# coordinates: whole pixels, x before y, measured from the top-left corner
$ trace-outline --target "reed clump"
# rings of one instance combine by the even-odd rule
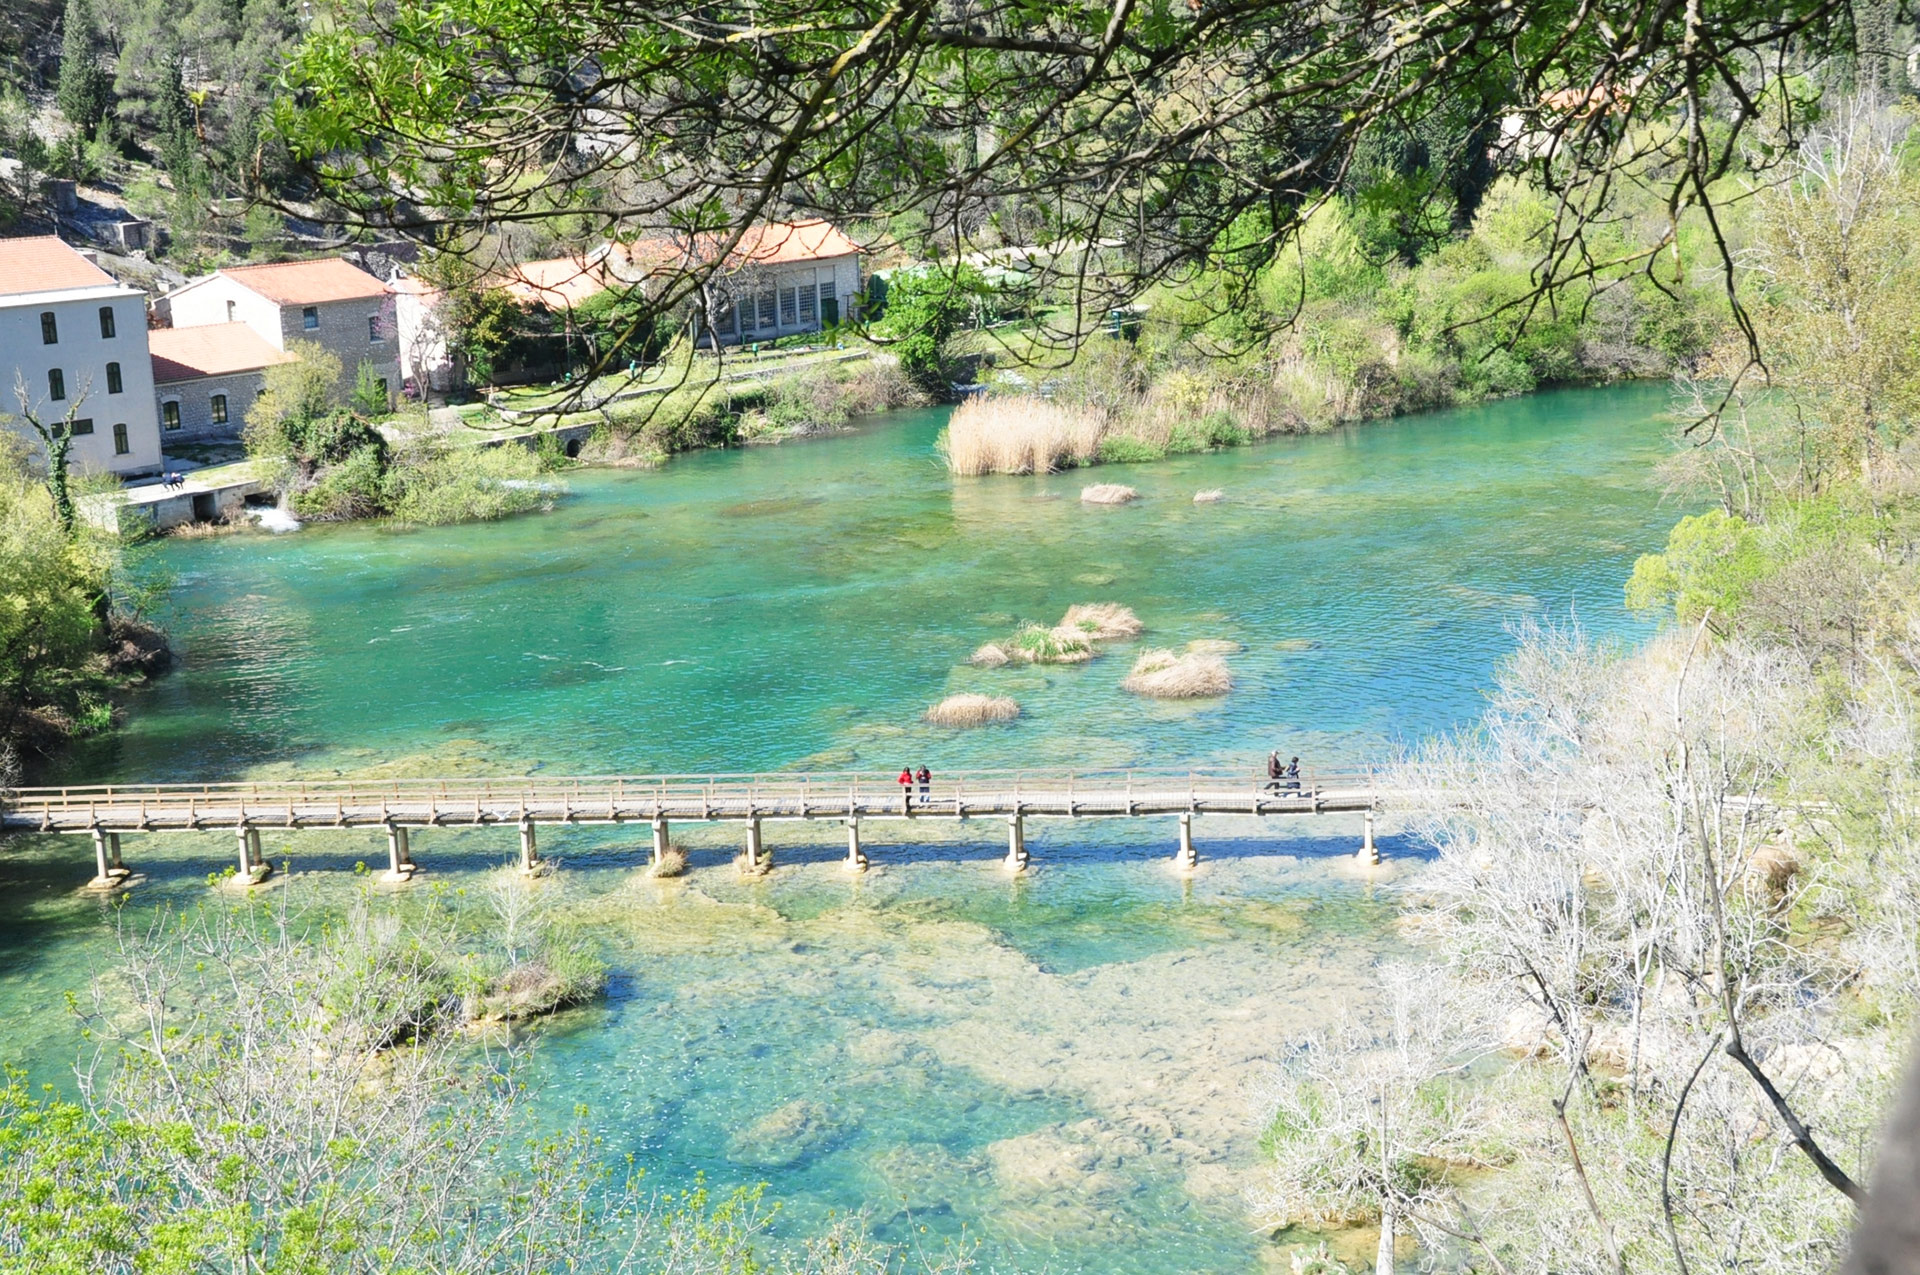
[[[1198,504],[1207,503],[1217,503],[1224,499],[1224,489],[1204,489],[1195,493],[1192,502]]]
[[[1091,641],[1109,641],[1136,637],[1144,630],[1143,624],[1130,608],[1116,603],[1089,603],[1070,606],[1057,628],[1063,631],[1080,635]]]
[[[656,879],[667,879],[681,877],[688,871],[689,859],[686,850],[677,846],[668,846],[659,859],[651,865],[650,876]]]
[[[969,663],[982,668],[1001,668],[1011,662],[1011,658],[1002,643],[990,642],[979,646],[969,658]]]
[[[1080,500],[1088,504],[1117,505],[1129,503],[1138,497],[1137,490],[1129,486],[1108,483],[1090,485],[1082,490]]]
[[[1023,663],[1079,663],[1091,659],[1094,653],[1091,641],[1082,635],[1036,624],[1028,624],[1001,646],[1011,660]]]
[[[924,720],[931,724],[954,728],[969,728],[1015,720],[1021,715],[1020,705],[1013,698],[973,693],[962,693],[950,696],[925,711]]]
[[[1232,688],[1231,674],[1224,660],[1215,654],[1190,652],[1181,654],[1163,648],[1143,652],[1122,684],[1123,689],[1144,697],[1164,699],[1186,699],[1216,697],[1227,694]]]
[[[1106,415],[1095,407],[1057,404],[1028,394],[1005,397],[974,397],[957,406],[939,443],[951,473],[962,476],[1047,473],[1092,462],[1097,457]]]

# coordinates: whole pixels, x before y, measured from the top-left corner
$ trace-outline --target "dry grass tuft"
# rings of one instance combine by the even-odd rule
[[[1123,690],[1145,697],[1167,699],[1190,699],[1224,695],[1231,689],[1232,679],[1226,664],[1218,655],[1197,653],[1177,654],[1169,650],[1157,649],[1142,653],[1129,675],[1122,683]]]
[[[1186,651],[1191,654],[1211,654],[1220,655],[1238,653],[1244,649],[1243,645],[1237,641],[1218,639],[1198,639],[1187,643]]]
[[[1222,501],[1224,497],[1224,489],[1205,489],[1195,493],[1192,503],[1214,503]]]
[[[1096,484],[1082,489],[1080,500],[1084,503],[1092,504],[1117,505],[1129,503],[1138,497],[1137,489],[1119,484]]]
[[[1013,720],[1019,717],[1021,710],[1017,702],[1011,698],[972,693],[963,693],[950,696],[927,710],[923,719],[934,725],[957,728],[969,728]]]
[[[658,863],[651,865],[650,875],[657,879],[677,878],[685,874],[689,865],[688,856],[685,850],[676,846],[668,846]]]
[[[991,642],[982,645],[973,652],[969,660],[972,665],[985,668],[994,668],[1001,667],[1009,663],[1011,658],[1001,644]]]
[[[1071,605],[1056,629],[1081,636],[1091,641],[1108,641],[1135,637],[1142,633],[1144,627],[1134,612],[1128,607],[1115,603],[1094,603]]]
[[[750,864],[744,853],[736,856],[734,863],[742,875],[751,876],[764,876],[770,873],[773,865],[771,851],[763,847],[757,864]]]
[[[955,409],[941,443],[951,473],[960,475],[1049,473],[1070,466],[1089,463],[1096,456],[1105,426],[1105,415],[1096,408],[1060,405],[1032,396],[968,398]]]

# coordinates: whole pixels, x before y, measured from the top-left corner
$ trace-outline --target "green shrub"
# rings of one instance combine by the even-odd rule
[[[1166,448],[1129,435],[1109,434],[1100,440],[1097,456],[1100,463],[1139,463],[1163,459],[1168,453]]]
[[[390,493],[383,447],[369,444],[355,449],[343,459],[326,467],[312,486],[293,492],[291,499],[292,507],[300,517],[311,520],[343,520],[376,516],[387,511]]]
[[[1200,422],[1200,433],[1209,447],[1219,448],[1244,445],[1250,443],[1253,437],[1251,430],[1241,425],[1232,413],[1223,409],[1211,413]]]
[[[392,513],[397,520],[420,525],[438,525],[466,521],[489,520],[547,508],[565,491],[565,485],[544,476],[541,461],[537,453],[513,445],[490,448],[461,448],[428,445],[403,455],[394,468]]]

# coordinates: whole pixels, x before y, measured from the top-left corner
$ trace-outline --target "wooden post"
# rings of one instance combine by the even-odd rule
[[[1008,815],[1008,853],[1003,863],[1010,872],[1023,872],[1029,865],[1029,855],[1024,843],[1023,815],[1017,813]]]
[[[1182,812],[1179,816],[1179,839],[1175,862],[1176,867],[1184,871],[1189,871],[1197,867],[1197,855],[1192,836],[1192,812]]]
[[[1381,861],[1375,842],[1375,814],[1370,808],[1364,813],[1363,843],[1356,857],[1357,861],[1363,864],[1378,865]]]
[[[757,871],[761,865],[763,845],[761,820],[757,817],[747,820],[745,853],[746,865],[749,870]]]
[[[847,819],[848,839],[848,852],[846,866],[849,871],[862,871],[868,866],[868,860],[862,851],[858,817],[854,816]]]
[[[523,874],[532,875],[538,871],[541,861],[538,853],[535,827],[531,819],[523,816],[519,823],[520,847],[520,870]]]
[[[251,830],[244,826],[237,828],[238,874],[242,879],[250,877],[253,866],[251,850]]]
[[[652,864],[657,870],[664,861],[669,844],[669,826],[666,817],[656,814],[652,822]],[[757,857],[750,852],[750,858]],[[756,827],[758,821],[753,821]]]

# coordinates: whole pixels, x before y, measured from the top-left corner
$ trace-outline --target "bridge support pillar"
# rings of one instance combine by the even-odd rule
[[[113,890],[125,884],[132,874],[121,860],[120,835],[95,827],[92,832],[96,861],[96,875],[88,884],[88,888],[96,890]]]
[[[1008,815],[1008,851],[1004,863],[1008,871],[1017,873],[1025,870],[1029,863],[1029,855],[1024,843],[1024,825],[1023,816],[1016,814]]]
[[[756,817],[747,819],[743,866],[747,872],[760,872],[764,864],[763,849],[762,821]]]
[[[861,847],[859,819],[856,815],[847,819],[848,839],[848,851],[846,866],[848,870],[856,872],[866,869],[869,862]]]
[[[418,869],[416,864],[411,860],[409,830],[402,826],[391,824],[387,828],[389,855],[389,869],[383,878],[390,882],[403,882],[409,880]]]
[[[664,860],[669,846],[669,823],[663,816],[656,816],[652,822],[652,842],[651,861],[654,868],[658,869]]]
[[[1194,869],[1197,865],[1197,856],[1192,835],[1192,816],[1191,811],[1179,814],[1178,846],[1174,862],[1177,868],[1184,871]]]
[[[520,854],[519,870],[526,875],[537,875],[541,870],[543,865],[538,851],[535,827],[531,819],[524,818],[519,822]]]
[[[236,829],[237,836],[238,868],[237,880],[240,884],[253,885],[265,880],[271,873],[271,869],[264,859],[259,830],[250,827],[242,826]]]
[[[1355,858],[1359,863],[1369,865],[1378,865],[1381,861],[1375,842],[1375,814],[1369,808],[1364,815],[1363,838],[1362,845]]]

